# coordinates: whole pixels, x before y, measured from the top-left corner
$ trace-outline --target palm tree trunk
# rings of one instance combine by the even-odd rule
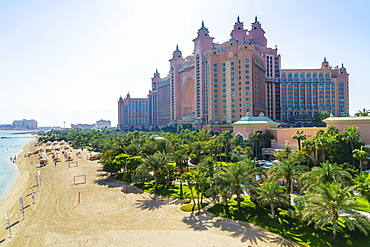
[[[239,189],[239,187],[236,191],[237,199],[238,208],[241,208],[240,196]]]
[[[193,212],[196,204],[194,196],[193,189],[190,185],[189,187],[191,194],[192,199],[193,201],[193,205],[192,210]]]
[[[183,189],[182,182],[181,178],[183,173],[183,161],[181,161],[180,164],[180,196],[182,199],[183,195]]]
[[[158,188],[158,184],[157,173],[154,172],[155,188],[156,191]]]
[[[274,203],[271,203],[270,205],[271,209],[272,219],[275,219],[275,210]]]

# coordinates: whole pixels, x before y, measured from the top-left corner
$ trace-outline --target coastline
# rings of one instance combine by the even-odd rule
[[[1,165],[0,170],[0,183],[1,187],[0,194],[0,204],[9,192],[15,181],[19,175],[19,169],[18,165],[8,158],[16,156],[18,158],[21,153],[23,152],[25,145],[34,140],[35,137],[31,135],[26,136],[22,134],[30,134],[24,132],[4,131],[0,131],[0,135],[2,144],[0,146],[2,150],[0,158]],[[16,134],[14,137],[8,133]],[[17,136],[17,134],[21,134],[23,136]],[[28,139],[27,143],[24,139]]]
[[[52,163],[44,167],[38,167],[38,155],[25,156],[26,152],[35,151],[35,140],[25,145],[16,162],[19,170],[19,175],[6,196],[0,204],[0,211],[7,211],[10,219],[13,238],[9,238],[9,230],[4,227],[0,231],[0,245],[6,246],[152,246],[218,246],[280,246],[281,237],[257,226],[230,221],[205,214],[197,216],[180,210],[181,200],[160,197],[144,192],[133,186],[128,186],[126,195],[126,183],[112,179],[102,170],[102,166],[96,161],[87,160],[89,154],[86,149],[82,152],[83,158],[77,158],[76,154],[77,150],[73,150],[73,159],[79,163],[77,167],[70,167],[68,161],[60,161],[56,166]],[[76,175],[86,175],[86,183],[75,184]],[[36,187],[36,177],[40,170],[43,183]],[[20,196],[23,200],[25,219],[20,211]],[[80,204],[78,204],[78,195],[80,195]],[[4,217],[1,225],[5,226]],[[32,197],[34,192],[35,202]]]

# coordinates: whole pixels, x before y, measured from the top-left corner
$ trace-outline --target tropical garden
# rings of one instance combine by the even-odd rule
[[[271,157],[274,161],[272,167],[266,167],[259,161],[262,157],[262,147],[269,147],[273,135],[256,130],[248,140],[232,137],[230,130],[217,133],[203,129],[195,132],[185,128],[178,133],[160,131],[152,132],[123,132],[112,130],[54,130],[39,135],[39,141],[67,140],[75,147],[90,148],[101,153],[101,163],[104,170],[117,179],[129,182],[146,191],[157,194],[190,201],[186,210],[198,212],[209,202],[208,212],[233,219],[246,221],[260,226],[304,246],[370,246],[370,222],[365,213],[370,211],[370,176],[364,170],[367,153],[364,149],[357,127],[347,127],[342,133],[335,126],[330,126],[325,130],[319,130],[315,136],[308,137],[299,129],[292,138],[298,141],[299,151],[294,151],[287,147],[277,152]]]

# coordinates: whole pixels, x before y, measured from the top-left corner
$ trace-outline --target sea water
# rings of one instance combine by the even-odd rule
[[[19,132],[0,132],[0,192],[0,200],[1,202],[9,191],[12,185],[17,177],[19,173],[17,165],[12,161],[15,156],[17,157],[22,151],[22,147],[26,144],[32,140],[32,135],[30,134]]]

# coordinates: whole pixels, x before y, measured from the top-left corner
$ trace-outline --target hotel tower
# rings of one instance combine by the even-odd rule
[[[254,116],[258,115],[262,112],[271,119],[292,124],[299,124],[303,118],[311,118],[319,112],[326,111],[336,116],[348,114],[349,109],[348,74],[346,68],[337,66],[333,68],[325,58],[319,67],[315,69],[281,69],[281,56],[276,48],[268,47],[265,32],[256,17],[249,30],[244,27],[244,23],[238,17],[231,31],[229,40],[222,43],[214,43],[209,31],[202,22],[201,26],[193,40],[194,44],[193,54],[184,57],[177,45],[169,62],[169,73],[162,78],[157,70],[152,79],[152,88],[147,98],[136,99],[129,96],[118,101],[119,128],[124,129],[173,125],[178,126],[191,123],[195,128],[207,126],[217,129],[226,129],[231,128],[231,124],[237,121],[248,113]]]

